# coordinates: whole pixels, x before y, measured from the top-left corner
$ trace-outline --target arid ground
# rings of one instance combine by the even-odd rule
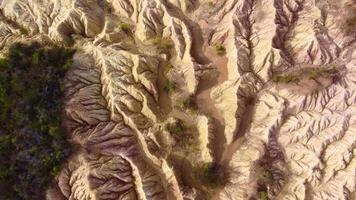
[[[47,200],[259,200],[356,200],[356,0],[0,0],[0,57],[5,57],[10,46],[16,42],[27,43],[34,42],[55,44],[76,50],[72,64],[65,78],[65,129],[75,150],[62,165],[59,173],[44,193]]]

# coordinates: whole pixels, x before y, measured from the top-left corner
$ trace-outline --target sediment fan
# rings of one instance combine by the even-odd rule
[[[75,200],[124,199],[170,200],[179,199],[282,199],[347,200],[356,199],[356,114],[356,51],[356,2],[351,0],[107,0],[0,0],[0,55],[5,55],[8,48],[15,42],[48,41],[76,49],[73,64],[66,77],[65,121],[72,143],[79,148],[65,163],[46,193],[46,198],[50,200],[65,199]]]

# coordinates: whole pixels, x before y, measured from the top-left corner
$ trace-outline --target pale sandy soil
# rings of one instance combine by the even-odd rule
[[[58,45],[70,45],[77,50],[72,67],[67,75],[65,115],[71,141],[81,150],[67,161],[46,195],[48,200],[66,199],[75,200],[127,199],[132,200],[194,200],[207,199],[232,200],[259,199],[260,194],[266,194],[268,199],[289,200],[345,200],[356,199],[356,137],[356,106],[356,33],[354,25],[356,5],[353,0],[329,0],[325,1],[297,0],[220,0],[216,1],[200,0],[109,0],[105,1],[87,0],[48,0],[44,1],[0,0],[0,55],[6,55],[8,47],[15,42],[50,41]],[[277,83],[272,81],[273,73],[286,74],[308,67],[322,68],[331,65],[337,70],[338,78],[317,77],[314,81],[304,76],[299,83]],[[194,174],[194,167],[213,161],[223,166],[228,176],[226,183],[210,188]],[[170,133],[166,125],[180,118],[189,125],[189,138],[178,129]],[[194,111],[181,107],[183,100],[193,93],[198,109]],[[217,56],[213,46],[221,43],[226,49],[226,56]],[[169,81],[177,83],[169,94],[165,89]],[[177,146],[177,141],[185,141],[192,138],[196,141]],[[173,66],[167,74],[164,69],[169,63]],[[178,165],[184,157],[184,166]],[[218,76],[209,78],[215,71]]]

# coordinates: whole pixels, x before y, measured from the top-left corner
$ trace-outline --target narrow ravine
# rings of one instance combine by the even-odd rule
[[[215,161],[219,162],[222,154],[224,150],[225,137],[224,136],[224,128],[225,126],[224,119],[216,107],[214,101],[211,97],[211,93],[213,88],[223,83],[228,79],[228,75],[227,66],[228,60],[225,55],[221,56],[217,55],[213,47],[208,44],[205,37],[205,41],[203,45],[203,53],[212,63],[216,68],[218,72],[218,76],[213,80],[201,80],[198,87],[196,97],[196,103],[201,111],[208,116],[212,118],[214,125],[214,155]],[[207,30],[208,24],[204,21],[200,21],[200,25],[203,32]]]
[[[254,112],[253,112],[255,104],[255,102],[251,102],[250,104],[246,105],[245,112],[241,115],[244,116],[244,120],[240,120],[240,122],[238,130],[234,133],[234,137],[233,141],[229,144],[227,144],[227,146],[222,154],[221,158],[220,163],[223,166],[227,166],[232,158],[234,153],[237,151],[241,144],[242,140],[241,140],[244,135],[248,129],[250,124],[251,123]]]
[[[214,128],[213,133],[214,137],[212,146],[213,146],[214,159],[216,163],[221,164],[222,158],[225,153],[225,146],[226,142],[224,133],[225,129],[225,122],[223,117],[215,105],[214,101],[211,97],[211,93],[214,88],[220,85],[225,82],[228,78],[228,71],[227,67],[228,59],[226,55],[220,56],[218,55],[213,47],[209,45],[206,38],[205,39],[202,49],[203,49],[203,53],[212,63],[218,72],[218,76],[213,80],[201,80],[199,83],[196,96],[196,103],[201,111],[208,116],[211,117]],[[201,28],[202,32],[206,32],[209,26],[204,20],[200,20],[199,24]],[[215,200],[219,200],[219,194],[222,188],[218,187],[211,198],[211,199]]]

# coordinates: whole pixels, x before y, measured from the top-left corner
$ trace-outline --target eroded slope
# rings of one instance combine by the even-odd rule
[[[355,2],[351,0],[223,0],[219,1],[187,0],[109,0],[105,1],[83,0],[47,0],[43,1],[3,0],[0,4],[0,42],[3,53],[14,41],[50,40],[60,44],[73,45],[77,50],[71,70],[67,73],[66,98],[66,122],[72,141],[79,149],[64,165],[53,186],[47,192],[47,199],[169,199],[355,199],[355,139],[355,45]],[[206,177],[200,177],[196,170],[203,170],[207,163],[212,163]]]

